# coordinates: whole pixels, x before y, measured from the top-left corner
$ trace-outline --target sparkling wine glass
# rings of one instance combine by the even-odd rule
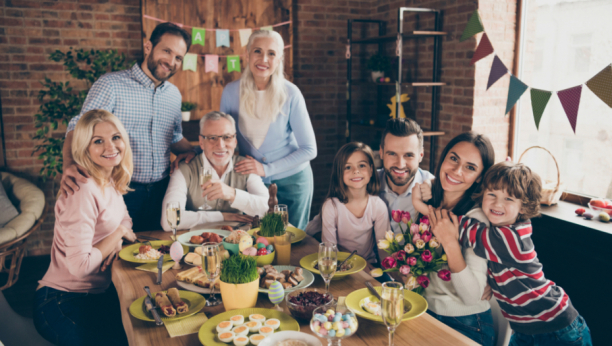
[[[212,179],[213,174],[212,167],[202,167],[202,169],[200,173],[199,178],[200,185],[203,191],[206,187],[206,183]],[[213,208],[209,206],[206,202],[197,209],[202,210],[208,210]],[[208,199],[205,196],[206,200]]]
[[[173,240],[176,240],[176,230],[178,226],[180,223],[180,215],[181,211],[179,202],[172,201],[174,202],[168,202],[166,205],[166,211],[167,221],[170,227],[172,228],[173,232]]]
[[[329,284],[335,273],[337,268],[337,257],[338,253],[336,244],[327,242],[327,243],[319,243],[318,262],[318,269],[325,283],[325,288],[326,294],[329,294]]]
[[[206,306],[215,306],[221,304],[222,301],[217,298],[214,293],[215,281],[218,277],[220,275],[221,263],[222,260],[219,245],[218,243],[204,243],[202,246],[202,268],[207,276],[208,281],[210,282],[210,286],[211,292],[209,298],[206,302]]]
[[[283,204],[278,204],[274,206],[274,213],[279,214],[280,214],[284,225],[285,230],[286,230],[289,222],[288,215],[288,209],[287,205]]]
[[[401,324],[404,311],[404,288],[402,284],[398,282],[386,282],[382,284],[381,307],[382,318],[389,332],[389,346],[393,346],[394,344],[393,339],[396,328]]]

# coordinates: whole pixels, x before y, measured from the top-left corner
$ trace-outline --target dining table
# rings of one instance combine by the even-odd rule
[[[149,345],[201,345],[197,333],[178,337],[171,338],[165,326],[157,326],[152,322],[146,322],[135,318],[129,314],[129,306],[137,299],[145,295],[144,286],[149,286],[152,292],[168,289],[174,287],[180,288],[177,284],[175,276],[178,272],[192,268],[184,263],[181,270],[168,269],[163,275],[161,285],[156,285],[157,273],[138,270],[134,268],[142,264],[128,262],[118,259],[112,264],[112,280],[117,292],[121,307],[122,322],[130,345],[134,346]],[[395,345],[452,345],[457,346],[478,344],[424,312],[421,316],[411,320],[403,321],[396,330],[394,340]],[[359,327],[355,334],[343,340],[343,344],[354,346],[383,346],[388,344],[388,331],[385,325],[368,320],[359,318]],[[365,287],[365,282],[370,281],[375,287],[381,284],[365,270],[337,280],[332,280],[329,290],[334,297],[344,297],[354,291]],[[291,245],[291,265],[298,266],[301,258],[310,254],[317,253],[319,242],[309,235],[303,240]],[[161,231],[138,232],[136,236],[170,241],[172,233]],[[201,309],[208,318],[225,311],[223,304],[212,307],[205,307]],[[259,293],[256,307],[269,308],[273,307],[266,294]],[[315,288],[325,288],[324,282],[319,275],[315,275],[315,280],[311,286]],[[300,322],[300,331],[316,336],[311,330],[308,322]],[[284,302],[279,305],[285,313],[290,314]],[[320,338],[322,345],[327,345],[326,339]],[[187,232],[178,230],[177,235]]]

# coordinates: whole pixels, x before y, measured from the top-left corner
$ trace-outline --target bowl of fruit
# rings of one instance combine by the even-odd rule
[[[608,200],[604,199],[592,199],[588,204],[589,208],[594,211],[596,211],[595,215],[596,215],[602,212],[605,212],[612,216],[612,202]]]

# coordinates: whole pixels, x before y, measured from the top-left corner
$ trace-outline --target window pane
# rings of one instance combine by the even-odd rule
[[[612,1],[594,0],[527,0],[525,4],[525,22],[521,47],[522,54],[520,79],[530,87],[551,91],[557,91],[583,84],[592,77],[612,62]],[[533,145],[545,147],[556,157],[561,173],[561,179],[566,185],[566,191],[579,194],[612,198],[612,110],[587,87],[583,85],[575,135],[555,92],[551,97],[537,129],[534,120],[529,89],[525,92],[517,108],[516,157]],[[547,180],[556,182],[557,171],[553,160],[543,150],[530,150],[522,160]]]

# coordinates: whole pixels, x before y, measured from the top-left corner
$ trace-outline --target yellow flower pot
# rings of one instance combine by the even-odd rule
[[[256,228],[253,234],[254,238],[255,236],[255,241],[260,237],[259,232],[259,228]],[[274,237],[262,237],[264,238],[269,242],[267,243],[274,245]]]
[[[220,281],[220,289],[222,298],[226,311],[237,309],[250,308],[255,307],[258,298],[259,278],[249,283],[241,284],[231,284]]]

